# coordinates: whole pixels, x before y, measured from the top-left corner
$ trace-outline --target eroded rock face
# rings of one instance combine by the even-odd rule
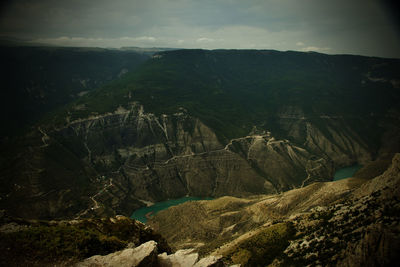
[[[349,244],[347,249],[345,250],[343,259],[336,266],[388,266],[398,262],[399,258],[398,252],[396,251],[400,246],[400,238],[399,234],[400,228],[398,227],[388,228],[387,226],[380,224],[368,226],[362,239],[357,242]]]
[[[306,123],[306,130],[307,134],[305,146],[308,150],[318,154],[326,155],[329,158],[338,166],[347,166],[355,162],[359,162],[361,164],[371,161],[371,154],[368,150],[367,146],[357,134],[348,127],[345,128],[341,125],[335,125],[334,121],[332,122],[329,121],[326,126],[327,134],[323,134],[319,129],[310,123]]]
[[[350,128],[344,128],[331,118],[324,118],[327,131],[322,131],[302,115],[281,115],[280,120],[286,131],[294,141],[276,139],[270,133],[263,130],[255,130],[248,136],[231,140],[225,146],[220,142],[214,132],[199,120],[192,117],[183,110],[176,114],[158,116],[145,112],[141,105],[133,103],[129,111],[121,107],[113,113],[98,115],[70,122],[63,128],[53,129],[38,128],[37,132],[33,132],[28,142],[32,147],[12,158],[16,165],[5,166],[5,184],[1,198],[4,207],[11,208],[15,216],[48,218],[76,216],[80,217],[122,214],[129,215],[135,209],[144,205],[142,200],[154,202],[187,195],[216,197],[225,195],[244,196],[255,194],[269,194],[304,186],[316,181],[326,181],[332,178],[335,167],[368,161],[371,157],[368,149]],[[11,204],[22,199],[29,203],[24,207]],[[288,123],[287,120],[297,120],[297,123]]]

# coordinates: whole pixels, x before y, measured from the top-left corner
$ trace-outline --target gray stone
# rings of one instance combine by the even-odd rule
[[[125,267],[148,266],[157,266],[157,243],[154,241],[149,241],[133,249],[131,248],[126,249],[109,254],[105,256],[96,255],[89,258],[77,264],[76,267],[101,267],[105,266],[114,267]]]
[[[176,253],[168,255],[165,253],[158,255],[158,257],[159,263],[161,267],[189,267],[194,266],[194,265],[197,261],[199,256],[198,253],[194,253],[193,254],[192,249],[188,249],[184,250],[178,250]]]

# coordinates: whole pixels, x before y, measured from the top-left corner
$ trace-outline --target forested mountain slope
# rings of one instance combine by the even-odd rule
[[[122,76],[129,71],[133,70],[150,56],[132,51],[109,50],[98,48],[80,48],[12,46],[1,45],[0,50],[1,61],[0,69],[2,84],[0,93],[1,99],[1,116],[2,124],[0,137],[11,136],[19,133],[38,120],[46,113],[77,99],[92,90]]]

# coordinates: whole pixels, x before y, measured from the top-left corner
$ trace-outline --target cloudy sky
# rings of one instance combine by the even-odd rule
[[[38,42],[67,46],[87,46],[110,47],[132,46],[149,47],[197,48],[214,49],[221,48],[252,49],[266,49],[312,51],[333,54],[358,54],[371,56],[394,57],[400,58],[400,30],[398,16],[398,10],[391,0],[67,0],[21,0],[3,1],[0,7],[0,36],[20,38]]]

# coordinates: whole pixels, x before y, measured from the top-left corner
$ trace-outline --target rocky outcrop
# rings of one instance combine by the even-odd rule
[[[354,196],[360,197],[367,194],[373,194],[377,192],[385,192],[385,194],[382,194],[381,198],[391,198],[400,196],[400,188],[397,186],[399,182],[400,178],[400,153],[396,153],[392,160],[392,163],[386,171],[381,175],[364,184],[358,189],[354,192]]]
[[[199,259],[199,254],[192,251],[192,249],[188,249],[184,250],[179,250],[173,254],[169,255],[165,253],[159,255],[158,257],[159,261],[159,265],[162,267],[211,267],[211,266],[215,267],[219,267],[226,266],[222,260],[222,256],[211,256]]]
[[[307,116],[300,106],[286,106],[281,108],[277,115],[277,119],[278,129],[283,132],[286,137],[297,143],[303,144],[301,146],[309,152],[324,158],[336,167],[349,166],[356,163],[364,164],[370,161],[375,148],[371,147],[365,137],[355,130],[353,119],[363,121],[367,119],[363,117],[354,118],[350,116],[338,115],[331,116],[323,114],[315,114]],[[394,123],[390,123],[392,126]]]
[[[103,256],[97,255],[89,258],[75,265],[77,267],[99,267],[108,266],[133,267],[158,266],[157,261],[157,243],[154,241],[149,241],[135,248],[130,248],[110,254]]]
[[[368,146],[363,142],[361,137],[359,136],[347,126],[340,123],[335,123],[335,121],[327,118],[324,127],[327,133],[323,134],[319,129],[310,123],[306,123],[306,134],[307,132],[305,146],[308,150],[321,155],[325,155],[330,159],[338,166],[348,166],[357,162],[361,164],[364,164],[371,161],[371,153],[368,149]]]
[[[388,266],[398,262],[399,256],[397,252],[400,247],[400,239],[399,235],[400,231],[400,227],[387,227],[388,225],[377,224],[367,227],[365,234],[358,242],[348,244],[348,246],[344,253],[344,257],[336,266]]]
[[[305,149],[294,144],[287,140],[278,140],[270,135],[272,134],[268,133],[263,135],[253,135],[242,138],[234,139],[227,144],[226,149],[240,155],[260,175],[266,179],[266,186],[276,190],[269,190],[272,192],[286,191],[290,188],[294,188],[308,184],[314,181],[325,180],[332,175],[333,169],[328,159],[316,156]]]
[[[172,254],[167,255],[167,253],[157,254],[157,243],[153,241],[149,241],[135,248],[129,248],[103,256],[98,255],[88,258],[83,261],[76,264],[75,267],[103,267],[107,266],[112,267],[138,267],[143,266],[178,267],[221,267],[226,266],[222,260],[222,256],[211,256],[200,259],[198,253],[195,253],[190,250],[180,250]]]

